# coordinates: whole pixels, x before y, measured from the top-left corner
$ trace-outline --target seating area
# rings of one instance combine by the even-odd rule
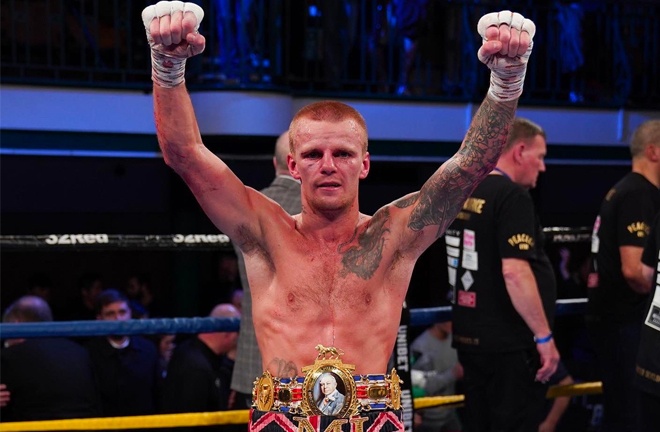
[[[404,29],[389,0],[342,0],[323,10],[320,1],[282,0],[274,1],[254,0],[246,10],[222,10],[223,1],[202,0],[206,14],[201,30],[209,42],[203,54],[189,62],[187,81],[191,90],[263,90],[300,95],[327,95],[331,97],[436,101],[479,102],[487,85],[487,69],[479,66],[475,53],[479,42],[475,28],[478,17],[492,9],[488,1],[429,1],[424,15],[414,22],[414,35]],[[496,6],[514,9],[535,20],[539,29],[521,103],[536,105],[644,109],[657,109],[660,98],[658,62],[660,31],[658,2],[639,0],[632,1],[564,2],[510,0]],[[139,89],[149,90],[149,54],[139,13],[148,1],[56,0],[14,0],[2,2],[1,50],[2,84],[9,84]]]

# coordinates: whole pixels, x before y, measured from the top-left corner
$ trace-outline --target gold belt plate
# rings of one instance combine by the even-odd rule
[[[357,397],[357,386],[354,377],[355,366],[343,363],[340,358],[344,353],[339,348],[317,345],[318,355],[313,365],[303,367],[302,371],[305,377],[302,386],[302,397],[299,408],[289,411],[294,414],[333,416],[339,418],[347,418],[358,415],[362,407]],[[253,393],[253,398],[256,408],[261,411],[269,411],[274,408],[275,396],[276,379],[266,370],[255,382]],[[401,394],[400,385],[401,381],[394,368],[391,375],[385,379],[387,384],[376,384],[368,390],[368,398],[373,399],[382,399],[390,396],[388,407],[397,410],[401,407],[400,398]],[[278,399],[282,402],[290,402],[290,391],[285,388],[279,390]]]

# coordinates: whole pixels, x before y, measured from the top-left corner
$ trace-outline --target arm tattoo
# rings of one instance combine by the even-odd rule
[[[414,204],[418,200],[419,192],[415,192],[401,198],[397,200],[392,204],[395,206],[402,209],[406,208]]]
[[[268,369],[271,370],[276,370],[276,377],[288,377],[292,378],[297,376],[298,372],[297,367],[294,362],[287,360],[279,358],[274,358],[269,362]]]
[[[495,166],[506,142],[511,124],[515,113],[516,102],[499,103],[487,98],[477,112],[467,133],[462,146],[454,157],[449,160],[427,181],[419,192],[418,201],[411,215],[408,225],[412,230],[418,231],[430,225],[439,225],[436,237],[442,235],[447,227],[454,219],[473,190]]]
[[[487,97],[477,112],[467,133],[463,145],[459,151],[461,167],[471,171],[474,170],[480,179],[486,175],[494,168],[506,142],[515,113],[516,102],[495,102]]]
[[[413,210],[408,225],[413,231],[419,231],[429,225],[439,225],[438,238],[459,212],[465,200],[473,188],[462,175],[461,169],[455,162],[451,161],[445,167],[440,176],[433,176],[421,189],[419,195],[419,201]]]
[[[364,232],[358,235],[357,231],[351,239],[346,243],[339,245],[338,251],[343,255],[342,262],[344,267],[340,275],[344,277],[349,273],[354,273],[359,277],[366,280],[371,278],[381,263],[383,247],[385,242],[385,236],[391,231],[386,226],[390,218],[390,214],[388,208],[383,208],[373,216]],[[355,239],[355,235],[357,235],[357,246],[346,247]]]

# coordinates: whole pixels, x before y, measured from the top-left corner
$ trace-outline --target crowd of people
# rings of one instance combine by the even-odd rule
[[[359,213],[358,182],[367,177],[371,163],[365,121],[355,109],[338,101],[320,101],[301,108],[276,144],[273,160],[276,177],[262,192],[246,187],[219,157],[203,146],[192,104],[184,83],[186,60],[204,51],[206,38],[198,31],[204,12],[195,3],[161,2],[142,12],[152,55],[156,128],[165,162],[182,177],[214,225],[233,240],[242,289],[236,304],[220,303],[211,310],[210,317],[242,318],[240,335],[236,332],[204,333],[181,340],[166,334],[153,340],[138,336],[112,335],[80,339],[7,339],[2,347],[0,398],[3,421],[210,411],[251,407],[249,430],[277,431],[317,424],[323,430],[338,421],[358,421],[381,432],[405,430],[396,370],[386,371],[394,349],[410,277],[418,257],[439,238],[445,241],[453,320],[430,327],[411,343],[412,385],[420,395],[448,395],[460,388],[466,396],[464,409],[442,408],[419,412],[413,422],[419,430],[448,432],[501,430],[551,432],[557,430],[569,399],[557,398],[548,406],[546,396],[550,383],[569,384],[574,381],[561,360],[554,333],[556,275],[545,250],[542,231],[530,192],[545,169],[546,133],[540,125],[515,115],[535,34],[534,23],[511,11],[487,14],[479,22],[478,31],[483,40],[477,56],[491,71],[490,87],[457,153],[439,167],[419,190],[382,207],[372,216]],[[660,421],[660,361],[657,340],[660,329],[660,295],[657,290],[658,228],[660,209],[660,120],[648,120],[637,127],[630,141],[633,169],[607,193],[594,225],[592,249],[594,267],[586,282],[589,300],[586,318],[603,386],[604,414],[601,431],[651,431]],[[81,301],[74,319],[123,320],[149,316],[160,307],[146,276],[133,274],[123,291],[104,288],[95,275],[80,280]],[[36,288],[5,309],[4,323],[48,322],[54,319],[46,297]],[[297,385],[307,385],[309,368],[318,372],[313,400],[295,400]],[[348,392],[358,382],[365,386],[364,394]]]
[[[3,421],[19,421],[140,415],[167,413],[216,411],[229,408],[232,401],[230,385],[238,336],[237,332],[213,332],[175,339],[174,335],[160,335],[156,337],[116,335],[69,338],[52,338],[6,339],[0,354],[2,381],[0,402]],[[3,323],[53,322],[52,310],[43,298],[35,295],[24,295],[8,306],[3,315]],[[122,321],[133,319],[131,301],[123,292],[110,288],[101,291],[95,298],[94,308],[97,320]],[[240,313],[236,307],[228,303],[216,305],[209,316],[224,318],[240,318]]]
[[[262,82],[263,75],[271,79],[275,70],[289,66],[295,75],[303,75],[321,90],[346,90],[363,89],[364,75],[374,78],[366,87],[372,87],[379,93],[406,96],[422,96],[471,97],[479,92],[471,27],[484,9],[494,4],[490,1],[456,2],[433,2],[426,0],[311,0],[286,10],[280,1],[215,0],[211,2],[217,29],[213,29],[209,44],[214,53],[212,61],[217,67],[216,73],[210,72],[202,75],[203,80],[214,77],[227,84]],[[570,103],[589,103],[606,101],[605,97],[626,98],[638,84],[630,76],[630,69],[638,67],[644,51],[639,44],[632,41],[641,35],[629,39],[619,35],[626,23],[619,22],[624,14],[635,14],[633,5],[616,8],[604,1],[586,2],[535,2],[533,8],[554,24],[545,34],[544,58],[537,59],[550,74],[549,78],[561,83],[556,96]],[[612,32],[614,54],[611,59],[588,54],[601,49],[601,42],[593,36],[604,31]],[[297,24],[291,26],[292,45],[277,46],[288,20]],[[519,2],[502,1],[497,4],[503,8],[531,7]],[[603,73],[604,62],[620,62],[622,67],[611,66],[612,72]],[[620,87],[612,90],[601,80],[610,79]],[[287,59],[282,53],[287,49],[292,50]],[[444,46],[442,51],[434,49],[439,45]]]

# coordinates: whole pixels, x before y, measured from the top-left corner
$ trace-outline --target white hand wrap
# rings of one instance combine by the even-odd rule
[[[518,30],[528,32],[530,39],[530,44],[526,52],[522,56],[511,57],[496,54],[489,56],[484,56],[479,52],[479,59],[491,69],[491,78],[489,94],[496,101],[508,101],[518,99],[522,93],[528,59],[531,54],[533,46],[532,40],[535,34],[536,28],[534,23],[520,14],[509,11],[502,11],[498,13],[490,13],[483,16],[478,22],[477,30],[486,43],[486,30],[491,26],[507,25]]]
[[[147,6],[142,12],[142,17],[151,51],[152,67],[152,78],[153,82],[162,87],[171,88],[181,84],[184,80],[186,59],[198,53],[193,53],[192,46],[186,43],[184,38],[183,43],[176,45],[165,46],[161,44],[155,44],[150,32],[150,25],[154,19],[159,19],[164,16],[171,16],[182,11],[184,15],[188,12],[192,12],[195,16],[196,20],[195,31],[197,31],[204,16],[204,12],[202,8],[194,3],[178,1],[160,1],[155,5]]]
[[[425,387],[427,382],[427,378],[424,372],[414,369],[413,369],[409,372],[411,372],[411,381],[413,386],[416,387],[424,388]]]

